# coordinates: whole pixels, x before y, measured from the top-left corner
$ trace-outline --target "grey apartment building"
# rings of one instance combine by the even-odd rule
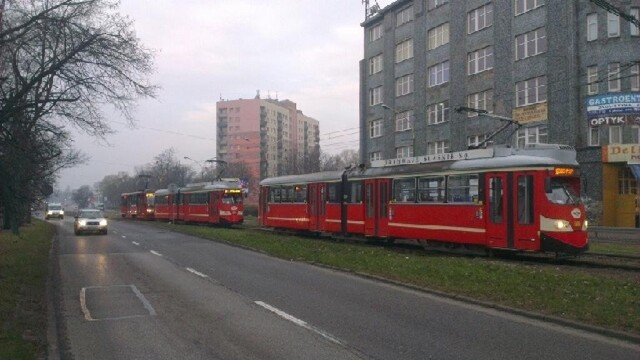
[[[588,0],[398,0],[383,8],[365,0],[367,8],[364,23],[364,58],[360,64],[360,146],[362,162],[459,151],[481,144],[510,118],[522,126],[511,125],[490,139],[492,143],[519,147],[540,143],[556,143],[574,146],[577,150],[584,194],[598,213],[596,222],[601,225],[630,227],[639,226],[640,128],[640,35],[639,18],[640,0],[620,0],[607,3],[616,7],[617,13]],[[478,116],[477,112],[455,111],[461,106],[486,111],[489,116]]]

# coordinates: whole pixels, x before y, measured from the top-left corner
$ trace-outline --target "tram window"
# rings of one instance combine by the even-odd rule
[[[445,180],[444,176],[436,176],[434,177],[424,177],[418,179],[418,202],[440,202],[440,203],[445,201]]]
[[[330,203],[340,203],[339,194],[339,184],[328,184],[327,188],[328,192],[327,201]]]
[[[478,174],[467,174],[465,175],[452,175],[448,176],[447,187],[447,202],[477,202],[479,198],[478,195]]]
[[[386,218],[387,216],[388,200],[389,195],[388,192],[388,187],[387,183],[382,183],[380,186],[380,217],[382,218]]]
[[[293,187],[294,193],[294,197],[291,201],[298,203],[303,203],[307,201],[307,186],[305,185],[297,185]]]
[[[208,194],[209,193],[193,193],[195,194],[190,194],[189,203],[191,204],[198,205],[207,204]]]
[[[270,197],[269,201],[275,203],[280,202],[281,194],[281,189],[279,188],[270,188]]]
[[[166,194],[162,196],[159,196],[155,197],[155,204],[158,205],[166,205],[168,203]]]
[[[178,193],[174,198],[174,204],[178,205],[183,203],[184,194],[180,193]]]
[[[416,187],[414,178],[407,179],[398,179],[394,180],[393,188],[394,190],[394,201],[399,202],[415,202]]]
[[[351,181],[353,182],[349,182],[350,193],[348,199],[348,203],[361,203],[363,200],[363,185],[361,181]]]
[[[577,178],[563,177],[555,177],[550,180],[548,192],[545,193],[550,202],[558,204],[576,204],[580,203],[579,193],[575,190],[579,187],[579,181]]]
[[[533,224],[533,176],[529,175],[525,176],[518,176],[517,212],[518,224]]]
[[[502,223],[503,219],[503,189],[502,178],[495,177],[490,179],[490,218],[492,223],[497,224]]]

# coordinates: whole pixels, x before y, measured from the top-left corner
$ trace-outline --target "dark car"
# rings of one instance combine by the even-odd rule
[[[77,236],[83,233],[95,233],[108,234],[108,224],[107,220],[104,216],[100,210],[94,209],[81,209],[75,217],[74,224],[74,231]]]

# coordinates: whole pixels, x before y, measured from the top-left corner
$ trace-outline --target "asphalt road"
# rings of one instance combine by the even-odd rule
[[[544,322],[387,283],[297,262],[276,259],[254,252],[147,226],[139,222],[111,221],[109,235],[73,235],[71,218],[59,222],[58,242],[54,254],[59,260],[59,319],[60,357],[80,359],[478,359],[640,359],[640,346],[594,333]]]

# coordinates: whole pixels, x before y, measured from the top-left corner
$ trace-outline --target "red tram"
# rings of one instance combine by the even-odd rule
[[[192,184],[174,190],[160,189],[155,192],[155,219],[180,222],[231,225],[243,223],[244,215],[243,195],[239,182],[220,180],[206,183]]]
[[[370,168],[357,167],[346,170],[270,178],[260,181],[259,223],[267,227],[331,233],[350,234],[382,239],[416,239],[425,244],[433,244],[519,251],[575,254],[588,250],[586,210],[580,199],[580,182],[575,150],[571,146],[542,144],[519,149],[499,147],[409,158],[374,161]]]
[[[152,220],[154,217],[154,196],[153,192],[149,190],[141,191],[121,194],[121,216],[124,218],[134,218],[146,220]]]

